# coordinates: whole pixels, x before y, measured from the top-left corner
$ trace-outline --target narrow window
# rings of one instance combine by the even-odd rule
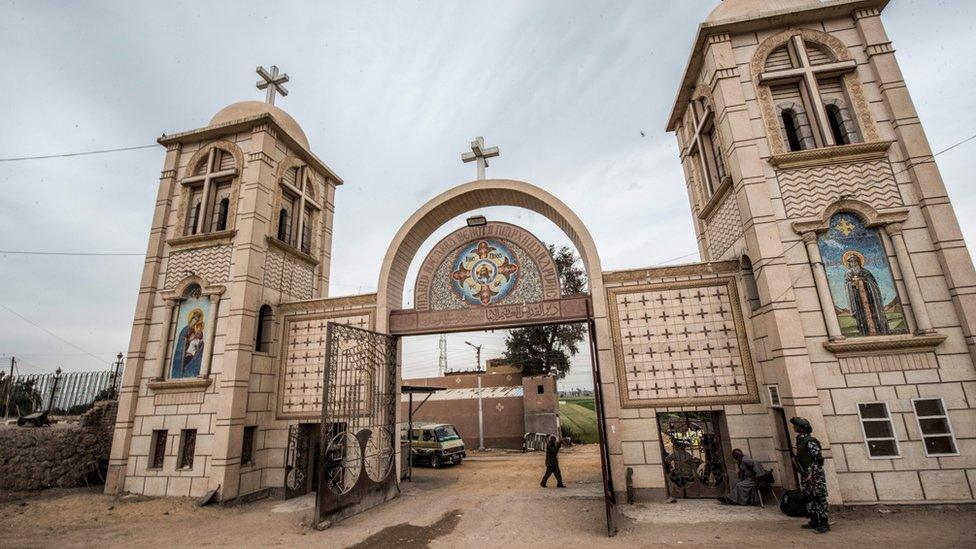
[[[761,305],[758,288],[751,259],[747,256],[743,255],[740,260],[740,264],[743,275],[746,297],[752,311],[759,309]]]
[[[278,226],[278,233],[277,237],[279,241],[289,243],[288,211],[284,207],[279,211]]]
[[[167,430],[154,430],[152,434],[151,446],[152,450],[149,466],[150,469],[161,469],[164,462],[167,438]]]
[[[229,209],[229,198],[225,197],[220,200],[218,206],[215,227],[216,232],[226,230],[227,226],[228,213]]]
[[[544,385],[540,384],[538,385],[537,386],[537,394],[544,394],[545,390],[544,389]]]
[[[197,431],[194,429],[185,429],[181,431],[180,448],[177,466],[178,469],[191,469],[193,465],[195,449],[196,435]]]
[[[256,426],[245,426],[243,434],[241,460],[241,465],[249,465],[253,463],[253,455],[254,439],[256,430]]]
[[[859,414],[869,457],[874,458],[885,458],[896,457],[900,456],[897,440],[894,433],[893,426],[887,404],[882,402],[858,404]]]
[[[789,147],[791,151],[798,151],[803,150],[802,141],[799,131],[799,126],[796,113],[793,109],[786,109],[782,111],[782,117],[785,131]]]
[[[269,352],[272,339],[272,329],[273,319],[271,307],[266,304],[260,307],[258,315],[255,348],[255,352]]]
[[[930,399],[913,399],[913,405],[921,434],[923,439],[926,455],[930,457],[952,455],[958,455],[958,450],[954,436],[942,398],[934,398]]]
[[[848,135],[844,128],[843,117],[840,108],[836,105],[832,104],[826,106],[826,112],[829,124],[834,140],[837,145],[849,144],[850,140]]]

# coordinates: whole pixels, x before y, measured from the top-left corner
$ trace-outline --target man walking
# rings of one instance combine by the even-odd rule
[[[827,493],[826,479],[823,467],[824,463],[821,444],[819,440],[812,436],[812,427],[806,419],[798,417],[794,417],[789,420],[797,433],[796,446],[797,451],[796,464],[802,476],[802,488],[807,500],[807,511],[810,517],[810,522],[802,527],[812,529],[818,534],[823,534],[829,531]]]
[[[562,480],[561,473],[558,462],[558,453],[562,444],[555,435],[550,435],[547,441],[546,448],[546,471],[541,481],[540,485],[545,488],[550,475],[555,475],[557,482],[557,488],[565,488]]]

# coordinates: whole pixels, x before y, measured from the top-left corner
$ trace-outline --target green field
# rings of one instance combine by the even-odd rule
[[[595,404],[593,397],[565,397],[560,399],[559,411],[562,425],[569,428],[583,443],[595,443],[599,442],[596,420]]]

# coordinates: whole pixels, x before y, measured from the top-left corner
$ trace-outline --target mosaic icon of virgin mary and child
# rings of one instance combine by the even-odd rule
[[[170,378],[178,378],[195,377],[199,375],[206,345],[204,339],[206,311],[209,306],[209,299],[205,296],[201,296],[198,289],[185,298],[180,307],[176,338],[171,361],[172,365],[170,374]]]
[[[520,269],[517,258],[506,245],[494,238],[472,242],[462,247],[458,252],[451,275],[451,287],[455,294],[467,303],[485,306],[498,303],[510,294],[517,282]]]

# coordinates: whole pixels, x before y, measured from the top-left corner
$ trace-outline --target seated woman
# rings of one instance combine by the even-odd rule
[[[767,473],[760,462],[744,455],[740,449],[734,449],[732,455],[738,465],[738,480],[732,487],[729,495],[717,498],[720,503],[732,505],[751,505],[759,503],[757,484],[757,478],[761,477]]]

